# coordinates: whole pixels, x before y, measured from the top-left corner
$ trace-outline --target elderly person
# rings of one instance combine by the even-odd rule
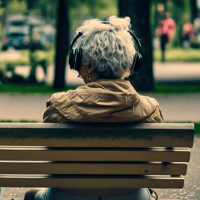
[[[70,49],[70,56],[69,60],[70,68],[78,71],[78,77],[82,77],[86,85],[78,87],[76,90],[70,90],[66,92],[56,93],[47,101],[47,108],[44,114],[44,122],[105,122],[125,122],[160,123],[164,122],[163,117],[158,102],[152,98],[138,94],[128,80],[124,78],[135,72],[138,64],[138,59],[140,60],[140,54],[135,49],[134,42],[141,44],[130,30],[130,17],[120,18],[112,16],[105,22],[97,19],[87,20],[76,30],[76,34]],[[50,188],[39,192],[35,191],[25,193],[25,199],[33,199],[38,200],[49,199],[47,200],[60,199],[64,200],[71,199],[81,200],[84,199],[99,199],[96,197],[87,197],[74,196],[67,191],[60,189],[54,189]],[[142,188],[134,191],[133,193],[125,196],[117,197],[123,200],[134,199],[157,199],[157,194],[150,189]],[[113,196],[103,198],[110,200],[114,198]]]

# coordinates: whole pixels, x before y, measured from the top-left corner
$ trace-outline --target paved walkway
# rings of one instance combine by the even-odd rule
[[[4,119],[19,120],[23,119],[32,120],[42,121],[42,117],[44,112],[46,108],[46,102],[50,97],[51,95],[46,96],[36,95],[21,95],[23,96],[15,95],[4,94],[0,96],[0,119]],[[148,95],[154,98],[159,102],[165,121],[189,121],[200,122],[200,104],[199,106],[200,98],[200,94],[189,94],[167,95],[156,95],[150,94]]]
[[[196,62],[197,63],[183,62],[168,62],[164,63],[160,62],[155,62],[153,67],[154,77],[156,82],[163,83],[178,83],[176,82],[183,83],[200,83],[200,63]]]

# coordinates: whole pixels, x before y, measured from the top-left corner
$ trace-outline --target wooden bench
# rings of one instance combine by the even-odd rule
[[[75,123],[4,123],[0,123],[0,187],[41,187],[64,188],[68,190],[83,194],[94,194],[101,195],[111,193],[129,192],[137,188],[183,188],[184,184],[184,176],[187,171],[187,164],[190,159],[190,149],[193,145],[194,131],[194,124],[190,123],[182,124],[168,123],[160,124],[116,123],[109,124]]]

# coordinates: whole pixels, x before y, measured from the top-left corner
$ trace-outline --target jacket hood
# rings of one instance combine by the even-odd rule
[[[78,87],[76,90],[70,90],[67,92],[57,93],[53,94],[49,101],[63,117],[68,119],[68,120],[80,122],[122,122],[141,121],[148,118],[150,116],[159,108],[159,105],[155,99],[149,97],[143,96],[138,94],[132,86],[129,81],[121,79],[105,80],[101,79],[83,86]]]

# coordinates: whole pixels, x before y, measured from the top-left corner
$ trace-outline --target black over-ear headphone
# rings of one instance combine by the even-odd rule
[[[78,71],[80,70],[82,62],[82,48],[74,49],[72,49],[72,48],[74,44],[77,40],[77,39],[83,35],[82,31],[81,33],[80,31],[75,38],[73,40],[70,47],[69,61],[70,69],[72,69]],[[129,31],[128,31],[137,43],[139,52],[137,51],[136,50],[132,65],[131,70],[131,74],[135,73],[136,72],[140,69],[141,65],[142,56],[141,53],[141,47],[142,49],[141,43],[140,43],[138,38],[135,36],[133,32]]]

